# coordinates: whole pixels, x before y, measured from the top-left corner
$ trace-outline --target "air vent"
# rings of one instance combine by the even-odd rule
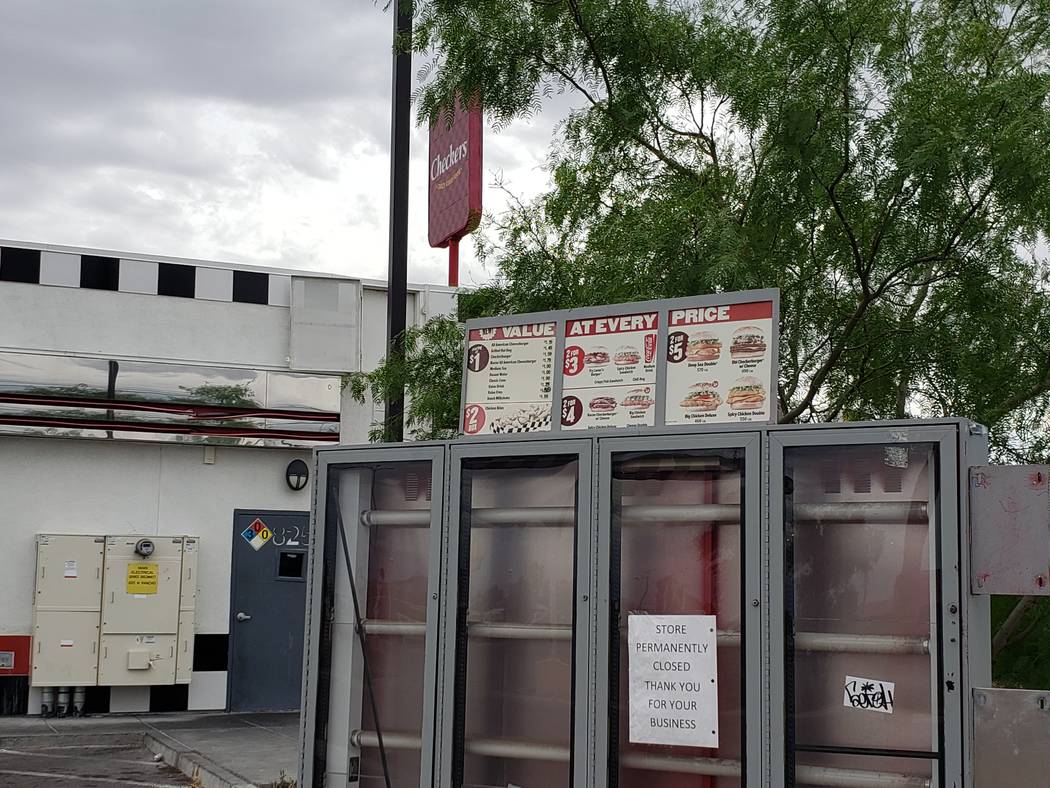
[[[841,477],[837,467],[828,466],[823,469],[822,476],[823,490],[825,494],[837,494],[841,493]]]
[[[428,474],[426,480],[426,486],[425,501],[432,501],[432,474]]]
[[[854,474],[853,479],[853,491],[856,493],[870,493],[872,489],[872,484],[871,473],[868,471],[859,471]]]
[[[405,490],[405,496],[407,501],[414,501],[418,500],[419,494],[419,476],[415,473],[409,473],[406,475]]]
[[[902,493],[904,473],[904,469],[900,468],[884,468],[884,491],[890,493]]]

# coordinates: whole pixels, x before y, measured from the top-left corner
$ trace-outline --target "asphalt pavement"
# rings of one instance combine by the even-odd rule
[[[4,788],[106,788],[110,786],[140,786],[144,788],[172,788],[196,784],[187,775],[197,775],[200,788],[245,788],[267,786],[295,776],[297,761],[298,714],[186,713],[129,715],[113,714],[82,718],[0,717],[0,785]]]
[[[61,744],[64,737],[60,735],[55,737],[42,737],[38,743],[26,742],[16,747],[0,747],[0,785],[16,788],[105,788],[115,786],[140,786],[144,788],[175,788],[191,785],[191,780],[180,772],[155,759],[154,754],[145,748],[140,735],[128,741],[102,744]]]

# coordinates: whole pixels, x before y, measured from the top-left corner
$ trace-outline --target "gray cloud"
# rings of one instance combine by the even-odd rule
[[[391,15],[368,0],[223,0],[3,0],[0,19],[0,237],[329,270],[366,276],[383,276],[386,264]],[[542,164],[554,121],[571,107],[570,98],[557,97],[550,113],[530,123],[515,124],[487,142],[486,171],[501,171],[527,195],[543,185]],[[442,281],[446,253],[426,245],[426,133],[417,128],[413,135],[410,277],[419,280]],[[501,196],[490,188],[487,209],[498,210]],[[471,266],[470,245],[464,244],[464,264]]]

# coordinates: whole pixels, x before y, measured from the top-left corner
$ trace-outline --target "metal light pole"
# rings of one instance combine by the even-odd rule
[[[406,326],[409,159],[409,137],[411,125],[411,38],[413,10],[412,0],[393,0],[394,5],[391,152],[389,255],[387,300],[387,331],[388,355],[394,357],[404,354],[403,334]],[[400,390],[386,401],[387,428],[385,438],[387,442],[402,441],[404,434],[404,392]]]

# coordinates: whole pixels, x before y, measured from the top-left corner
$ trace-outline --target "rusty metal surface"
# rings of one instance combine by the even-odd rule
[[[971,591],[976,594],[1001,594],[1050,596],[1050,465],[1028,465],[1024,466],[976,466],[971,468],[969,482],[971,553]]]
[[[974,788],[1028,788],[1045,785],[1050,777],[1050,691],[975,688],[973,692],[974,702],[974,754],[975,770]]]

